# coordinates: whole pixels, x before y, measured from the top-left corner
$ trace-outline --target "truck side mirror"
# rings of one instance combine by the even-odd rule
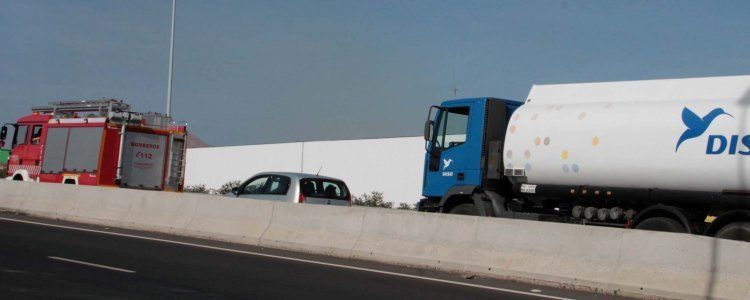
[[[238,195],[239,191],[239,187],[235,187],[231,189],[230,193],[234,195]]]
[[[8,132],[7,126],[2,126],[2,128],[0,128],[0,140],[4,141],[6,139],[7,135],[7,130]]]
[[[433,124],[434,124],[432,120],[427,120],[425,121],[424,130],[424,140],[429,142],[432,131]]]

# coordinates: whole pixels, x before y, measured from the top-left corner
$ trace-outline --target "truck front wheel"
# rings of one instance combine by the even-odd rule
[[[646,230],[667,232],[682,233],[687,233],[686,229],[677,221],[671,218],[665,217],[653,217],[642,221],[636,225],[636,229]]]
[[[470,215],[475,216],[479,215],[478,211],[474,204],[469,203],[465,203],[456,206],[451,209],[449,213],[451,214],[464,215]]]
[[[715,235],[716,238],[735,240],[750,242],[750,222],[735,222],[727,225],[720,229]]]

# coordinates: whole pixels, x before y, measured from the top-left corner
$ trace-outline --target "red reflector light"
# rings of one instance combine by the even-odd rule
[[[298,202],[301,203],[305,203],[305,196],[301,193],[300,193],[298,198]]]

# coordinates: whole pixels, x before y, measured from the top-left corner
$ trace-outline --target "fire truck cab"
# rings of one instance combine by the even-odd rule
[[[72,184],[110,186],[169,191],[183,191],[186,144],[186,124],[173,122],[169,117],[162,114],[132,112],[129,105],[119,100],[56,101],[44,106],[33,107],[31,114],[20,118],[14,123],[4,125],[0,130],[0,144],[5,144],[8,139],[8,128],[13,127],[13,135],[9,138],[11,150],[7,168],[7,179]]]

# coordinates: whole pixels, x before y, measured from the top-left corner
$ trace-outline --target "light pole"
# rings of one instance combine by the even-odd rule
[[[172,88],[173,66],[174,39],[175,21],[175,14],[176,0],[172,0],[171,22],[170,37],[169,67],[168,74],[168,79],[166,113],[167,116],[171,116],[171,106]]]

